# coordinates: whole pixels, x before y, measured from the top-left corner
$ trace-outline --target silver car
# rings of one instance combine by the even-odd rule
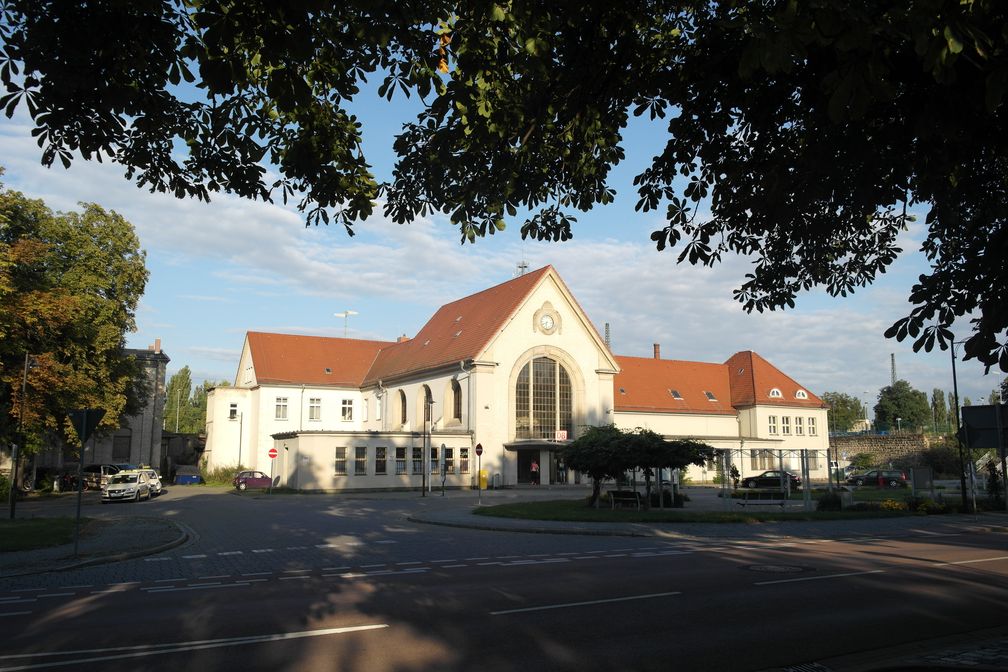
[[[147,475],[142,471],[122,471],[111,476],[107,485],[102,488],[101,495],[101,503],[108,503],[112,501],[132,501],[137,502],[143,499],[149,500],[151,496],[151,491]]]
[[[163,490],[163,485],[160,476],[156,470],[151,468],[141,469],[147,477],[151,496],[159,496]]]

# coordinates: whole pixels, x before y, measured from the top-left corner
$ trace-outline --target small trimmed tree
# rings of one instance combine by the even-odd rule
[[[628,460],[624,444],[624,433],[612,424],[601,426],[588,426],[583,433],[560,451],[563,460],[566,465],[591,477],[593,485],[589,506],[598,507],[602,482],[605,480],[618,478],[631,466]]]

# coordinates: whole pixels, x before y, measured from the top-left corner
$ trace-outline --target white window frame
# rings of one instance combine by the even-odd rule
[[[309,398],[309,412],[308,417],[309,421],[317,422],[321,422],[321,398],[317,397]]]
[[[772,398],[782,398],[782,393],[780,389],[778,388],[772,388],[769,393],[769,397]]]
[[[817,436],[816,418],[814,417],[808,417],[808,436]]]
[[[348,398],[343,398],[341,404],[341,420],[344,422],[353,422],[353,400]]]
[[[808,395],[806,391],[802,389],[800,389],[795,392],[795,395],[796,399],[800,399],[804,400],[808,399]]]
[[[363,400],[362,409],[362,422],[367,422],[369,413],[370,398],[366,396]]]
[[[778,423],[776,415],[769,415],[768,418],[768,430],[770,435],[778,435]]]
[[[342,446],[335,448],[334,453],[335,460],[334,467],[334,474],[337,476],[347,476],[347,448]]]
[[[791,436],[791,418],[788,416],[781,416],[781,434],[785,436]]]
[[[796,416],[794,419],[794,428],[796,436],[804,436],[804,429],[803,418],[800,416]]]
[[[275,420],[284,421],[288,420],[288,397],[275,397]]]

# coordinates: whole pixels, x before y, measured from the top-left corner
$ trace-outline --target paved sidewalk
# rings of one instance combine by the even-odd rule
[[[136,516],[125,516],[112,518],[91,519],[81,525],[76,556],[74,543],[31,551],[0,553],[0,578],[59,571],[108,562],[113,562],[161,552],[179,545],[188,540],[190,533],[182,526],[166,519]]]

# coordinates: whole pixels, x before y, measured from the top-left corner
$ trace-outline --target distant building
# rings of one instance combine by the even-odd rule
[[[208,393],[205,458],[211,468],[242,465],[273,475],[279,484],[299,489],[405,489],[422,487],[428,473],[435,486],[468,487],[476,482],[478,467],[487,471],[491,483],[507,487],[532,481],[535,462],[541,483],[572,482],[580,477],[561,464],[556,449],[577,437],[586,425],[614,424],[629,429],[645,426],[670,438],[695,438],[732,453],[732,460],[743,475],[781,466],[798,472],[804,455],[813,478],[827,478],[827,408],[821,400],[754,352],[743,351],[718,364],[661,359],[657,344],[652,358],[615,356],[553,267],[548,266],[440,307],[414,338],[401,337],[394,342],[247,332],[233,386],[217,388]],[[690,471],[694,480],[713,479],[716,466]]]
[[[125,354],[136,357],[149,390],[147,402],[139,414],[122,418],[120,428],[109,434],[95,434],[93,443],[89,440],[86,444],[83,464],[121,463],[144,464],[163,470],[162,427],[165,399],[166,367],[170,359],[161,349],[161,339],[156,339],[154,344],[145,349],[125,349]],[[36,469],[62,469],[77,464],[77,446],[44,450],[35,457],[34,465]]]

